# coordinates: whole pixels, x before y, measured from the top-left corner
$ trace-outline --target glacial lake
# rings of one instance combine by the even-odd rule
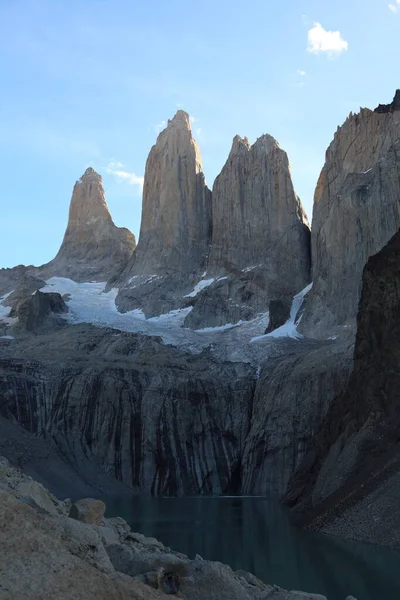
[[[240,569],[251,572],[267,583],[276,584],[284,588],[323,594],[330,600],[343,600],[350,594],[359,600],[400,600],[400,552],[373,545],[354,542],[302,530],[291,524],[288,514],[275,499],[252,497],[219,497],[155,498],[147,496],[138,496],[131,499],[106,499],[107,507],[106,517],[120,516],[128,522],[133,530],[158,539],[175,550],[186,554],[192,559],[197,553],[205,559],[220,561],[229,565],[234,570]]]

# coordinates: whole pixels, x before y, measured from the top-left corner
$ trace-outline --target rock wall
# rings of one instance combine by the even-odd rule
[[[69,277],[77,281],[106,281],[114,272],[122,267],[131,257],[136,245],[134,236],[127,228],[119,228],[114,225],[105,198],[101,176],[89,167],[76,183],[74,187],[70,206],[68,223],[62,244],[56,256],[51,262],[39,269],[38,276],[47,278],[53,275]]]
[[[209,262],[209,269],[221,268],[231,272],[261,265],[267,274],[271,289],[277,288],[276,295],[285,286],[292,291],[292,295],[304,287],[309,282],[310,268],[309,227],[305,213],[293,187],[287,156],[274,138],[268,135],[263,135],[251,146],[246,138],[235,137],[230,154],[221,172],[216,179],[212,190],[213,208],[213,225],[212,246]]]
[[[339,127],[327,151],[325,164],[321,172],[315,192],[312,227],[312,246],[313,286],[299,330],[307,335],[322,338],[332,335],[344,335],[349,328],[354,328],[361,290],[362,270],[369,257],[381,249],[395,233],[400,225],[400,112],[395,102],[390,110],[376,112],[362,108],[358,114],[351,114],[343,125]]]
[[[201,355],[193,356],[173,347],[162,345],[159,339],[132,334],[116,334],[111,330],[96,329],[89,326],[74,326],[49,334],[21,341],[12,358],[0,357],[0,412],[5,417],[18,422],[29,431],[41,435],[50,434],[61,452],[77,462],[82,454],[111,475],[131,486],[138,486],[155,494],[177,495],[203,493],[222,493],[238,491],[241,484],[240,472],[241,459],[251,415],[255,373],[251,366],[239,363],[216,363],[206,350]]]
[[[267,361],[262,370],[256,386],[250,428],[247,438],[243,458],[243,492],[253,494],[284,493],[290,478],[297,469],[308,450],[335,396],[346,387],[352,364],[352,347],[348,344],[327,343],[323,346],[304,342],[297,348],[298,342],[293,342],[291,352],[288,347],[287,355]]]
[[[372,539],[390,543],[396,539],[399,548],[400,522],[392,501],[399,489],[400,462],[398,393],[399,385],[400,348],[399,344],[400,326],[400,232],[381,251],[369,259],[363,274],[363,286],[357,322],[357,333],[354,357],[354,367],[346,391],[336,397],[324,420],[321,430],[315,438],[313,446],[290,483],[286,501],[302,513],[304,520],[317,528],[328,528],[333,521],[342,521],[341,534],[366,540],[373,531]],[[352,518],[352,527],[344,528],[343,523],[349,511],[361,507],[359,518]],[[365,528],[364,523],[367,518],[369,526]]]

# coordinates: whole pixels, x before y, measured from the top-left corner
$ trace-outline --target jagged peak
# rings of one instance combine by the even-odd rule
[[[275,148],[281,149],[280,148],[280,146],[277,140],[272,136],[268,134],[264,134],[260,136],[252,146],[252,148],[262,148],[262,149],[267,151],[268,152]]]
[[[100,174],[95,171],[92,167],[88,167],[85,171],[83,175],[78,179],[76,183],[80,184],[86,181],[91,181],[96,180],[100,182],[101,183],[102,182],[102,178]]]
[[[397,89],[394,96],[393,101],[389,104],[385,105],[383,104],[379,104],[377,108],[376,107],[374,112],[379,113],[388,113],[400,110],[400,89]]]
[[[238,134],[234,136],[232,143],[231,154],[236,154],[244,151],[248,151],[250,149],[250,145],[249,141],[247,137],[242,138],[242,137]]]
[[[175,114],[173,118],[168,120],[168,124],[167,128],[171,126],[176,127],[188,129],[190,132],[191,130],[190,117],[188,113],[185,111],[181,109],[179,109]]]

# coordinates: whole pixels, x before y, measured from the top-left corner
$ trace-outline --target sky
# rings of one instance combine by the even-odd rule
[[[0,267],[11,267],[17,264],[42,264],[54,257],[64,236],[73,184],[90,165],[102,175],[107,201],[115,223],[139,234],[142,184],[147,154],[167,120],[181,107],[191,115],[193,134],[200,146],[206,179],[210,187],[226,161],[234,135],[247,136],[252,143],[264,132],[274,136],[289,156],[295,188],[311,220],[314,190],[327,148],[337,128],[351,111],[391,102],[400,82],[398,43],[400,36],[400,0],[288,0],[281,2],[266,0],[203,0],[199,2],[171,0],[0,0]]]

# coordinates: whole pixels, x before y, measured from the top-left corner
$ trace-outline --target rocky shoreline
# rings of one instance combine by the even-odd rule
[[[73,503],[69,500],[60,501],[39,483],[10,465],[7,459],[0,457],[0,600],[43,600],[50,597],[54,600],[124,599],[151,600],[172,595],[189,600],[326,600],[324,596],[296,591],[287,591],[273,585],[265,584],[253,575],[242,571],[234,571],[222,563],[208,561],[197,555],[193,560],[164,546],[161,542],[132,531],[123,518],[104,518],[105,504],[99,500],[85,499]]]

